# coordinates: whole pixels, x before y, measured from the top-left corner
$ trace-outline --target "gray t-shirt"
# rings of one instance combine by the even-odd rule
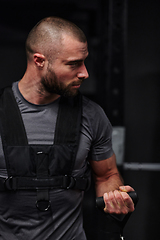
[[[45,212],[41,212],[35,207],[36,197],[36,193],[32,191],[2,192],[0,194],[0,240],[50,240],[84,240],[86,239],[83,227],[82,209],[83,192],[79,190],[71,190],[58,189],[54,190],[50,190],[50,196],[51,206],[49,211]],[[113,153],[111,139],[112,126],[101,107],[87,98],[83,96],[83,107],[81,127],[80,141],[73,172],[73,176],[82,176],[87,168],[87,157],[94,161],[104,160],[110,157]],[[12,88],[22,116],[27,134],[29,144],[44,144],[49,145],[53,144],[55,128],[59,103],[59,99],[47,105],[38,105],[32,104],[25,100],[18,89],[18,82],[14,83]],[[7,177],[6,167],[2,148],[2,144],[0,141],[0,176]]]

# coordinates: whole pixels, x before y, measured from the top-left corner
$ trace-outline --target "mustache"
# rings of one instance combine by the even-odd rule
[[[75,81],[71,83],[71,86],[76,86],[81,85],[84,81],[86,79],[82,79],[82,80]]]

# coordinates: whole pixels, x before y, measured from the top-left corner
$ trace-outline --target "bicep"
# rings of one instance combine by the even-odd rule
[[[116,163],[116,158],[114,153],[111,157],[100,161],[94,161],[90,160],[91,167],[94,175],[97,180],[99,179],[100,180],[107,179],[111,176],[118,173],[118,171]]]

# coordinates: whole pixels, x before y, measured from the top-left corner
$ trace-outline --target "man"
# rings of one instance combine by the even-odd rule
[[[89,170],[89,163],[94,176],[97,197],[104,196],[105,206],[104,212],[109,213],[126,214],[134,210],[134,205],[127,192],[134,190],[129,186],[124,186],[117,169],[115,155],[112,149],[111,136],[111,125],[103,111],[98,105],[81,95],[78,91],[83,81],[89,77],[84,62],[88,55],[87,41],[83,32],[72,23],[57,17],[49,17],[41,20],[31,31],[26,41],[27,67],[25,74],[20,81],[13,83],[12,88],[8,88],[1,92],[0,111],[0,128],[2,141],[0,155],[0,188],[1,192],[0,203],[0,239],[5,240],[27,239],[32,240],[47,240],[51,239],[58,240],[85,240],[86,238],[83,228],[81,203],[83,199],[83,193],[89,186],[90,171]]]

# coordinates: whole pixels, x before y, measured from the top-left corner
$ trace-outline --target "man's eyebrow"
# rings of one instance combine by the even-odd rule
[[[85,60],[83,59],[78,59],[76,60],[69,60],[68,63],[74,63],[83,62]]]
[[[72,59],[74,60],[71,59],[69,60],[64,60],[63,62],[66,64],[81,63],[85,61],[85,59]]]

